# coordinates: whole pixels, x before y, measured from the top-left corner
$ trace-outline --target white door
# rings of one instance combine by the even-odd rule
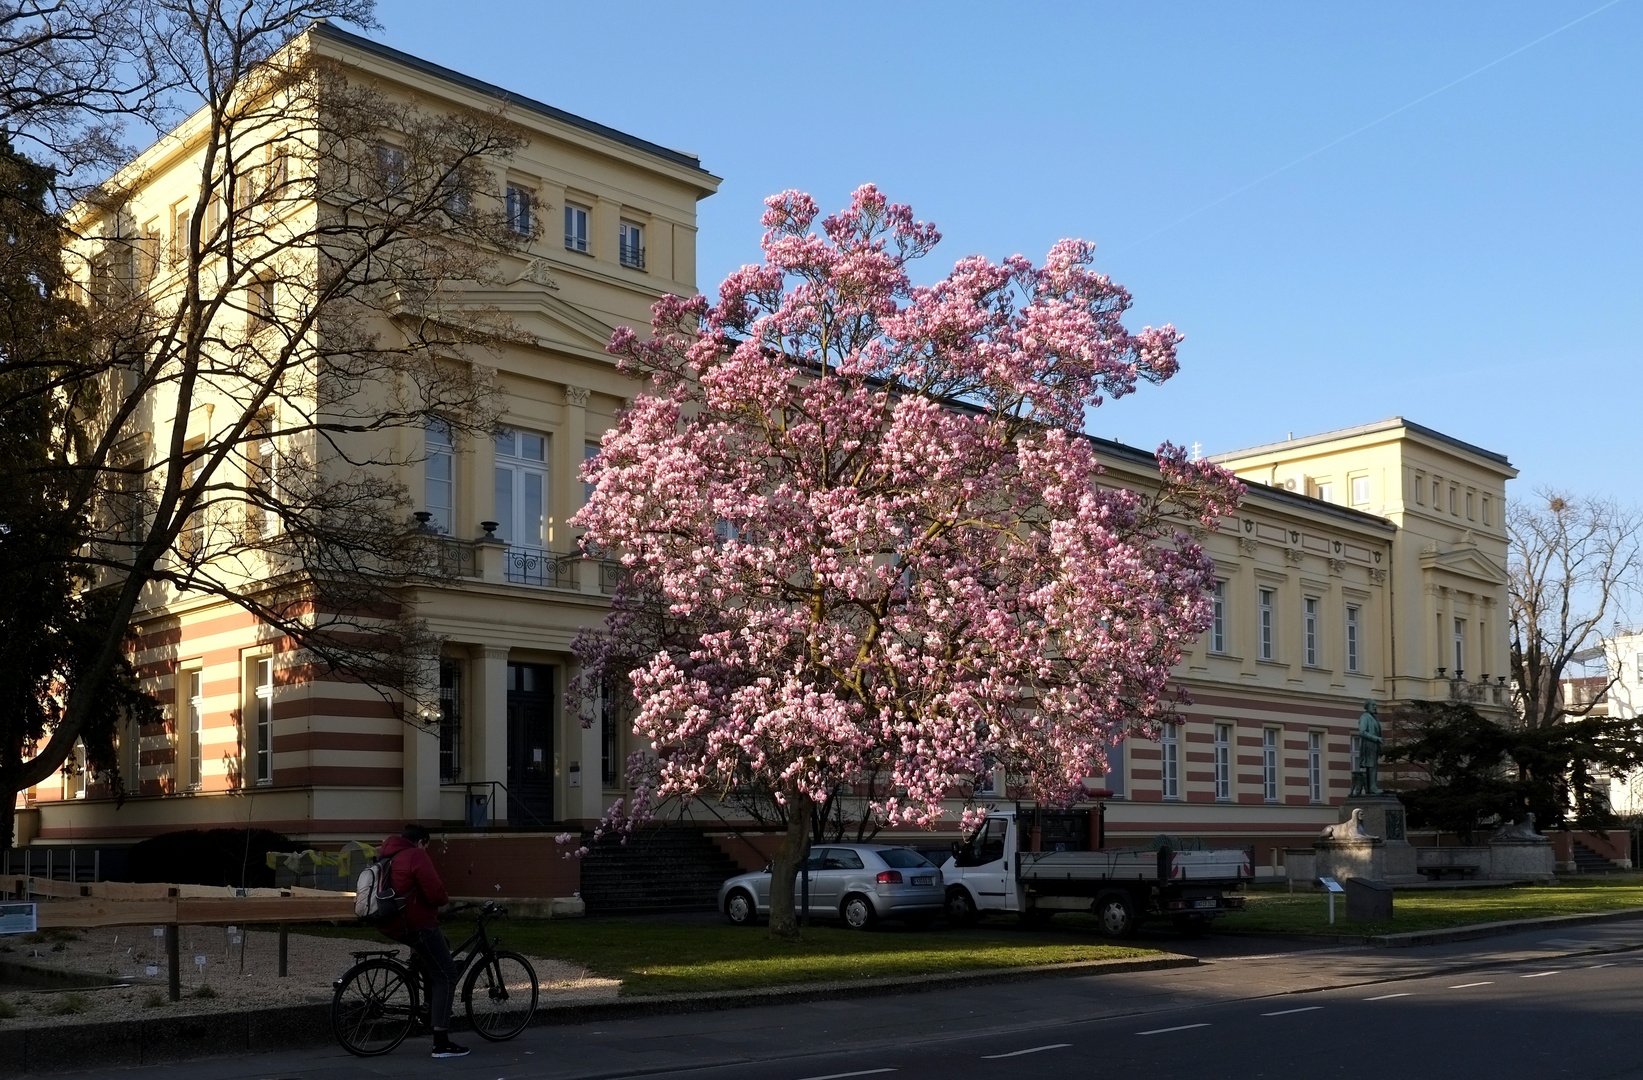
[[[1016,910],[1016,891],[1009,854],[1012,848],[1008,843],[1011,819],[995,817],[988,819],[956,859],[963,882],[981,910]]]

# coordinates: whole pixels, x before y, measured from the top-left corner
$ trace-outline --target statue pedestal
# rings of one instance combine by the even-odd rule
[[[1514,880],[1527,879],[1548,883],[1555,880],[1556,859],[1552,844],[1546,840],[1491,839],[1488,845],[1491,859],[1491,876],[1498,879]]]
[[[1341,804],[1339,821],[1346,822],[1352,818],[1354,811],[1361,810],[1363,830],[1378,841],[1379,855],[1370,858],[1375,872],[1350,875],[1394,885],[1418,883],[1427,880],[1417,870],[1415,850],[1406,839],[1406,811],[1395,795],[1383,794],[1376,796],[1350,796]],[[1319,852],[1319,867],[1326,861],[1322,850],[1326,844],[1341,845],[1343,841],[1323,840],[1313,845]],[[1328,874],[1320,867],[1318,876],[1341,876]]]
[[[1351,877],[1379,882],[1386,879],[1386,844],[1379,836],[1358,840],[1320,839],[1313,844],[1315,877],[1330,877],[1343,882]]]

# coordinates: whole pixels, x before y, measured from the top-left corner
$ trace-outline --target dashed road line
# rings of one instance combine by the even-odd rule
[[[1380,1001],[1408,996],[1412,996],[1412,992],[1399,992],[1363,999],[1367,1002],[1371,1002]]]
[[[1475,987],[1479,986],[1492,985],[1492,981],[1480,981],[1450,986],[1449,989],[1459,989]]]
[[[799,1080],[843,1080],[847,1078],[886,1073],[896,1071],[896,1069],[888,1067],[874,1069],[828,1074],[803,1078]]]
[[[1262,1017],[1272,1017],[1283,1016],[1312,1011],[1320,1010],[1324,1006],[1310,1006],[1272,1012],[1262,1013]]]
[[[1609,967],[1618,966],[1614,963],[1610,962],[1611,963],[1603,963],[1588,966],[1587,970],[1592,970]]]
[[[1210,1024],[1206,1022],[1150,1030],[1137,1032],[1136,1035],[1147,1036],[1168,1033],[1198,1028],[1208,1027]],[[821,1078],[816,1078],[816,1080],[821,1080]]]
[[[1525,974],[1518,977],[1522,978],[1536,978],[1543,977],[1560,973],[1560,972],[1556,970],[1547,971]]]
[[[1069,1047],[1073,1044],[1063,1043],[1051,1044],[1004,1053],[992,1055],[984,1055],[983,1060],[994,1060],[1015,1057],[1050,1050]]]

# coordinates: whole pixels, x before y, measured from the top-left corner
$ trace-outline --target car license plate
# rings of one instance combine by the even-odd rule
[[[932,884],[932,877],[928,875],[923,876],[916,876],[912,878],[912,885],[917,886],[928,886]]]
[[[1214,899],[1202,899],[1194,902],[1194,908],[1201,909],[1213,909],[1218,905]]]

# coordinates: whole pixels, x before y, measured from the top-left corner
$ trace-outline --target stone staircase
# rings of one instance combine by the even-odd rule
[[[1578,873],[1610,873],[1616,870],[1614,863],[1577,839],[1572,840],[1572,854]]]
[[[623,843],[619,837],[607,836],[596,842],[584,838],[590,849],[581,866],[581,894],[590,915],[715,910],[718,888],[725,879],[741,871],[737,864],[698,829],[673,824],[638,829]]]

